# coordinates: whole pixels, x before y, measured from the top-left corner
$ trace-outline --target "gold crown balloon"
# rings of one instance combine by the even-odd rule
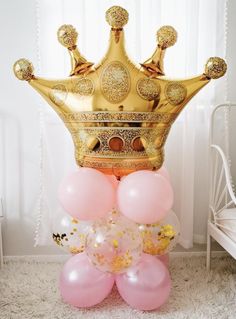
[[[157,47],[151,58],[138,65],[134,64],[125,51],[123,26],[128,22],[128,11],[118,6],[112,6],[106,13],[106,20],[111,27],[109,47],[105,56],[99,64],[95,65],[84,58],[79,51],[76,44],[78,33],[72,25],[64,25],[60,27],[57,34],[59,42],[68,49],[71,59],[71,71],[69,77],[64,79],[52,80],[36,77],[33,72],[33,65],[25,59],[18,60],[14,65],[14,73],[18,79],[25,80],[42,95],[62,119],[72,136],[75,148],[75,157],[78,165],[97,169],[105,173],[121,176],[136,170],[146,169],[151,170],[160,168],[164,160],[164,145],[172,124],[191,98],[212,79],[218,79],[226,73],[227,65],[223,59],[216,57],[212,57],[206,62],[204,74],[189,79],[181,80],[173,80],[164,77],[164,67],[163,62],[166,49],[174,45],[177,39],[177,33],[172,26],[162,26],[157,33]]]

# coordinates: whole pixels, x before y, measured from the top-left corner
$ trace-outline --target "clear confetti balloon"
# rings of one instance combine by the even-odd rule
[[[93,264],[99,269],[106,272],[117,273],[125,272],[128,268],[136,264],[140,259],[142,252],[142,237],[137,224],[129,220],[115,211],[114,211],[105,218],[94,222],[90,229],[86,242],[86,253]]]
[[[55,243],[59,246],[64,250],[73,254],[75,254],[83,252],[85,248],[85,242],[88,231],[91,224],[90,222],[80,221],[77,219],[73,218],[67,214],[60,208],[56,214],[55,213],[54,219],[52,223],[52,237]]]
[[[175,213],[171,210],[164,219],[157,223],[153,224],[139,224],[139,228],[141,235],[143,239],[143,252],[148,254],[155,255],[162,255],[166,254],[172,250],[178,242],[178,238],[180,231],[180,224],[178,219]]]

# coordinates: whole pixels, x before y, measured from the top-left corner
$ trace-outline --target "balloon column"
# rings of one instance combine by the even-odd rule
[[[64,232],[68,242],[72,241],[76,253],[76,243],[75,238],[77,238],[78,252],[65,265],[60,278],[60,288],[63,299],[67,302],[78,307],[89,307],[102,301],[110,292],[115,281],[121,295],[126,302],[136,309],[147,310],[158,308],[166,301],[170,293],[171,283],[168,269],[162,261],[155,256],[165,256],[176,244],[179,232],[179,225],[178,220],[174,212],[170,210],[173,202],[173,191],[169,180],[162,175],[162,171],[140,171],[132,173],[116,183],[113,178],[91,168],[80,168],[63,180],[59,188],[59,200],[62,206],[72,216],[71,224],[77,223],[77,229],[73,228],[73,232],[67,233],[65,227]],[[81,249],[81,236],[85,237],[84,250]],[[85,219],[85,211],[87,215],[87,223],[81,220]]]
[[[172,124],[191,98],[212,79],[217,79],[225,74],[227,67],[225,61],[217,57],[213,57],[208,60],[203,74],[186,80],[175,80],[164,77],[164,56],[167,48],[173,46],[177,39],[177,33],[172,26],[164,26],[157,31],[158,44],[152,56],[138,66],[132,62],[125,51],[123,26],[128,22],[128,14],[126,10],[115,5],[106,11],[106,20],[111,27],[109,48],[102,62],[97,65],[86,60],[79,51],[76,43],[78,34],[72,25],[62,25],[58,31],[58,41],[68,49],[71,59],[71,71],[68,78],[57,80],[49,80],[35,76],[32,63],[25,59],[20,59],[14,65],[14,73],[18,79],[27,81],[47,101],[60,117],[71,134],[74,144],[76,162],[80,168],[63,180],[59,188],[58,195],[61,205],[68,215],[63,211],[55,217],[53,228],[53,239],[59,246],[75,255],[65,264],[60,277],[60,287],[62,298],[67,302],[78,307],[90,307],[102,301],[110,292],[115,281],[122,298],[132,307],[143,310],[159,308],[169,297],[171,282],[167,266],[167,254],[176,244],[179,232],[179,225],[177,217],[171,209],[173,202],[173,193],[168,172],[162,165],[164,160],[164,146]]]

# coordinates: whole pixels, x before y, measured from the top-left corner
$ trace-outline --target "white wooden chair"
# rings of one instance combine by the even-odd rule
[[[2,224],[3,218],[2,199],[0,196],[0,268],[4,267],[3,266],[3,249],[2,234]]]
[[[211,173],[210,184],[210,196],[209,215],[207,229],[207,269],[210,269],[211,253],[211,236],[230,254],[236,259],[236,197],[234,191],[234,185],[232,177],[232,167],[235,171],[236,163],[235,157],[232,156],[232,147],[235,147],[235,142],[231,144],[231,139],[233,140],[231,131],[232,127],[236,128],[236,104],[223,104],[216,107],[211,116],[210,147],[210,169]]]

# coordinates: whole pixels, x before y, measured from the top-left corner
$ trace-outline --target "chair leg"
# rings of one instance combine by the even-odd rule
[[[207,231],[207,253],[206,264],[207,270],[210,270],[211,264],[211,237],[209,233],[209,231]]]

